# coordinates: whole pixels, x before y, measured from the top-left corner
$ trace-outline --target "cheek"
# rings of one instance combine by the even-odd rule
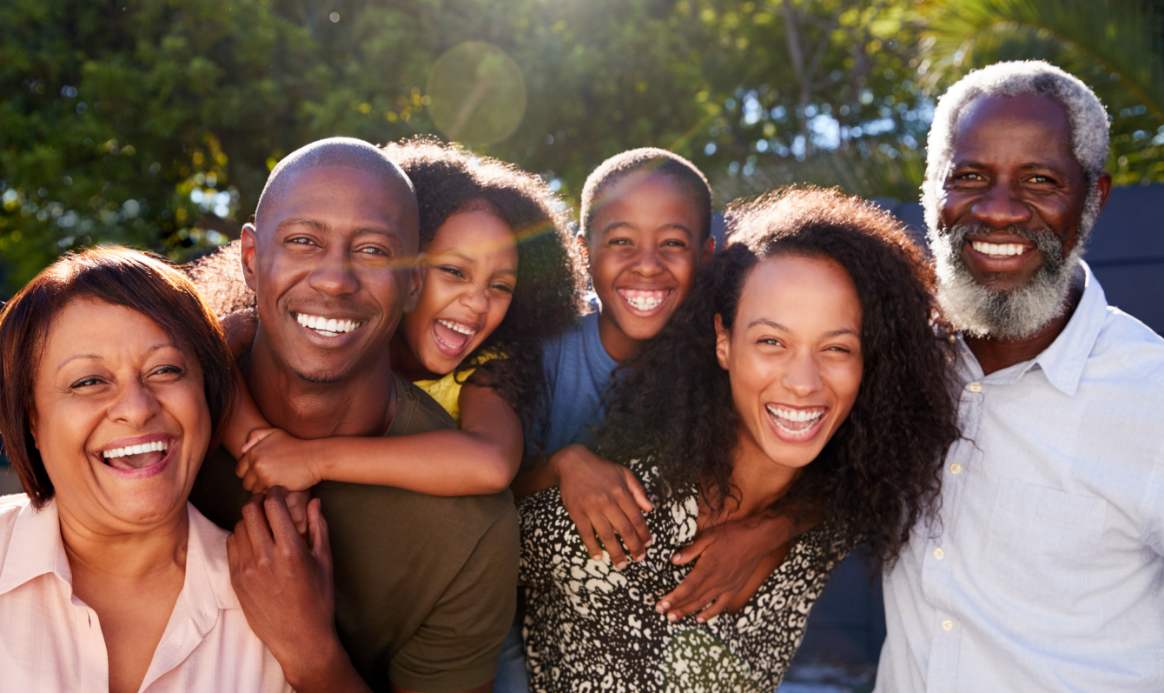
[[[486,329],[487,333],[483,337],[488,337],[488,334],[497,328],[504,319],[512,302],[512,294],[505,294],[491,300],[490,305]]]
[[[843,410],[846,416],[851,409],[859,393],[863,375],[863,365],[858,362],[853,364],[848,364],[835,368],[829,375],[829,382],[837,401],[838,406]]]

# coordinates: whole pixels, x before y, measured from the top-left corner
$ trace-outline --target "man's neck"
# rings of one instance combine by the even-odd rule
[[[387,429],[395,413],[397,397],[387,350],[371,367],[337,382],[329,383],[315,383],[305,380],[290,370],[274,353],[264,337],[260,326],[245,371],[248,388],[260,411],[270,423],[299,438],[311,439],[335,436],[380,436]]]
[[[966,337],[965,342],[972,352],[986,375],[1035,358],[1050,346],[1065,329],[1082,297],[1083,283],[1081,278],[1073,284],[1067,296],[1068,307],[1059,317],[1055,318],[1033,335],[1025,339],[1011,340],[994,339],[989,337]]]

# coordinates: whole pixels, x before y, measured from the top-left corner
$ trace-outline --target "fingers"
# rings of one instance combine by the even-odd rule
[[[297,545],[301,539],[286,503],[288,491],[280,486],[273,486],[267,493],[263,504],[275,543],[280,546],[291,545]]]
[[[698,618],[701,622],[711,617],[706,610],[715,609],[714,614],[720,613],[730,600],[730,596],[717,586],[711,585],[700,576],[695,576],[694,571],[676,589],[662,598],[656,606],[656,612],[666,613],[668,621],[675,622],[697,612],[702,612]]]
[[[691,544],[683,548],[674,554],[671,559],[671,563],[675,565],[684,565],[698,558],[714,541],[714,533],[710,532],[705,532],[699,534]]]
[[[594,526],[594,530],[603,546],[609,555],[613,564],[620,570],[626,567],[627,563],[627,558],[617,537],[614,529],[605,516],[599,516],[592,519]]]
[[[624,477],[627,488],[641,512],[649,512],[655,508],[648,498],[644,489],[638,479],[629,470],[625,470]]]
[[[273,547],[273,542],[263,505],[266,497],[262,494],[255,494],[243,507],[243,519],[235,529],[240,535],[240,540],[245,537],[251,553],[255,561],[269,560]]]
[[[731,600],[734,595],[725,593],[718,596],[708,607],[701,611],[697,617],[698,623],[703,623],[716,617],[726,609]]]
[[[246,441],[239,452],[244,455],[252,448],[267,437],[280,429],[267,427],[255,429],[249,433]]]
[[[646,546],[650,544],[651,536],[639,507],[627,496],[618,497],[619,505],[608,519],[630,554],[636,560],[644,560],[646,553]]]
[[[330,542],[327,523],[321,512],[321,501],[317,497],[309,502],[307,508],[307,521],[312,553],[322,563],[331,564],[331,555]]]
[[[586,516],[582,515],[575,517],[574,513],[570,513],[582,540],[588,552],[592,559],[599,562],[603,560],[603,553],[600,545],[595,536],[594,527]]]

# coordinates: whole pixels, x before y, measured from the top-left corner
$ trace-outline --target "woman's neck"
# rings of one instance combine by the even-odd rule
[[[733,464],[731,483],[738,492],[739,503],[737,510],[735,503],[728,501],[725,507],[732,518],[750,517],[762,512],[785,494],[803,470],[782,465],[768,457],[755,443],[746,431],[741,431],[738,444],[732,454]]]
[[[143,580],[176,569],[184,572],[189,533],[189,520],[186,505],[164,521],[139,532],[120,532],[107,528],[97,528],[58,504],[62,539],[73,575],[101,576],[126,581]]]

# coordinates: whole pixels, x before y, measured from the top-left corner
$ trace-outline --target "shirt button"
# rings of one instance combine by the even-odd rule
[[[947,631],[951,631],[954,627],[954,623],[951,619],[947,619],[941,622],[942,628]]]
[[[963,468],[960,463],[955,462],[950,465],[949,469],[952,474],[956,475],[961,473]]]
[[[972,382],[967,385],[966,388],[969,392],[974,393],[980,393],[982,389],[981,382]]]
[[[939,548],[935,548],[932,554],[935,559],[939,561],[943,559],[945,554],[943,548],[937,547]]]

